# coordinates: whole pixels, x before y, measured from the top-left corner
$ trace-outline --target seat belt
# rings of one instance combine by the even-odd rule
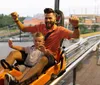
[[[45,37],[45,42],[47,39],[55,30],[52,31],[47,33]]]

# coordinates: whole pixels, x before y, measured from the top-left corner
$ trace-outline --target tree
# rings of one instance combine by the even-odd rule
[[[92,27],[91,27],[93,31],[94,32],[98,31],[97,30],[100,26],[98,25],[94,25],[96,24],[92,25]]]
[[[2,28],[2,27],[10,25],[15,24],[15,23],[12,18],[11,15],[8,15],[0,14],[0,28]],[[25,17],[20,17],[20,19],[19,17],[20,21],[23,21]]]
[[[88,28],[85,26],[87,25],[81,24],[79,26],[81,34],[89,33],[88,32]]]

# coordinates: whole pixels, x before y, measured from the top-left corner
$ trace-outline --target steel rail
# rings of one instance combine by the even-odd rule
[[[64,49],[64,51],[66,54],[70,53],[76,49],[82,48],[82,49],[86,48],[85,49],[82,53],[83,54],[81,54],[76,58],[78,59],[73,60],[73,62],[69,63],[71,64],[67,66],[66,69],[65,73],[53,81],[50,85],[56,85],[61,82],[62,79],[67,75],[68,75],[69,72],[75,69],[75,68],[78,64],[80,62],[85,58],[88,57],[85,55],[87,55],[92,51],[95,49],[96,49],[96,48],[100,43],[100,35],[98,35],[94,36],[88,37],[83,40],[76,43],[72,45],[67,48]],[[70,58],[72,56],[71,54]],[[82,51],[81,49],[80,52]]]
[[[99,41],[86,52],[74,62],[67,68],[66,69],[65,73],[61,76],[52,82],[50,85],[57,85],[57,83],[61,83],[58,81],[60,81],[72,70],[76,67],[78,63],[82,61],[86,56],[87,54],[91,52],[94,48],[96,46],[99,44],[100,44],[100,41]]]

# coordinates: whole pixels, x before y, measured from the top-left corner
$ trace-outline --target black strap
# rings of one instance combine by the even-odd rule
[[[4,69],[8,68],[4,65],[5,60],[3,58],[0,62]]]
[[[3,58],[0,62],[4,69],[8,69],[12,70],[12,66],[9,65],[11,64],[7,63]]]
[[[45,37],[45,42],[47,39],[50,35],[50,34],[54,32],[55,30],[52,31],[47,33]]]
[[[62,51],[60,55],[60,57],[62,58],[60,58],[61,64],[60,69],[62,69],[63,61],[63,57],[61,57],[62,56],[64,52]],[[51,34],[55,31],[55,30],[52,31],[47,33],[45,37],[45,42],[46,40],[50,35]],[[60,46],[62,45],[63,39],[62,40]]]
[[[60,59],[61,63],[60,69],[62,69],[63,63],[63,57],[62,56],[64,52],[63,50],[60,55]]]

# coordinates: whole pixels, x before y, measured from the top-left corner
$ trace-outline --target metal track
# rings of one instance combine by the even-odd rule
[[[70,72],[74,70],[74,67],[75,69],[78,64],[79,63],[86,57],[88,57],[86,56],[94,50],[96,50],[97,46],[100,45],[100,35],[95,35],[97,36],[86,37],[88,38],[83,39],[72,45],[67,48],[65,45],[65,49],[63,49],[65,54],[66,60],[67,61],[66,64],[66,70],[64,74],[53,81],[50,85],[65,85],[61,82],[63,81],[64,83],[64,80],[63,80],[69,73]],[[75,85],[74,82],[73,85]]]

